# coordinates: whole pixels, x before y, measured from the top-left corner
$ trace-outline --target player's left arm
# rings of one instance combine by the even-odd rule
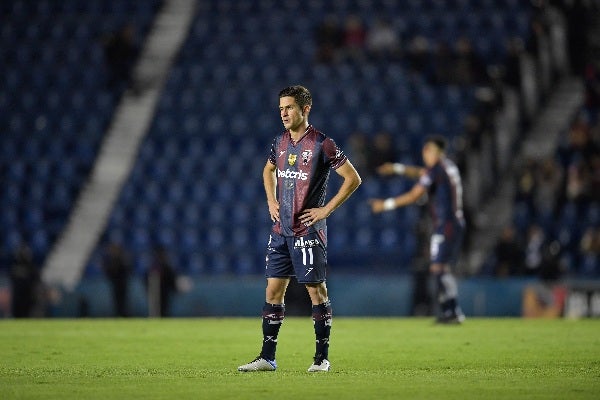
[[[318,221],[326,218],[336,209],[347,200],[350,196],[358,187],[362,181],[358,173],[348,159],[342,165],[335,169],[336,173],[343,178],[343,182],[335,196],[332,197],[329,202],[322,207],[307,209],[303,211],[300,217],[300,221],[307,226],[312,225]]]
[[[380,213],[384,211],[392,210],[396,208],[401,207],[414,203],[422,196],[426,193],[426,188],[419,183],[418,183],[413,186],[411,190],[399,196],[386,199],[370,199],[369,202],[374,213]]]

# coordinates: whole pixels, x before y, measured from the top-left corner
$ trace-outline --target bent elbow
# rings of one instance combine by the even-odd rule
[[[362,183],[362,178],[357,174],[354,180],[354,186],[353,184],[354,189],[358,188]]]

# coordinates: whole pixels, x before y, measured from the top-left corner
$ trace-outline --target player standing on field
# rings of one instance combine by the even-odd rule
[[[326,218],[347,199],[361,183],[361,179],[349,160],[333,141],[307,122],[312,105],[311,93],[303,86],[290,86],[279,92],[279,107],[281,119],[286,130],[274,139],[263,173],[263,178],[269,211],[273,225],[267,248],[266,265],[267,284],[262,326],[263,336],[262,348],[258,357],[250,363],[238,367],[238,371],[274,371],[277,367],[275,357],[278,334],[284,319],[285,310],[284,299],[286,290],[292,276],[305,285],[311,300],[316,342],[314,361],[308,372],[328,371],[330,367],[328,356],[330,330],[332,322],[332,310],[326,289],[327,239]],[[343,177],[343,182],[337,193],[329,202],[325,203],[326,187],[331,169]]]
[[[465,227],[462,205],[462,186],[459,171],[456,165],[445,156],[446,140],[442,137],[434,136],[427,139],[422,150],[422,155],[426,168],[388,163],[384,164],[378,168],[378,172],[383,175],[391,175],[396,174],[419,180],[410,191],[402,195],[384,200],[380,199],[374,199],[370,200],[372,211],[376,213],[391,210],[414,203],[422,196],[427,193],[433,224],[433,232],[430,245],[430,273],[435,277],[437,293],[441,314],[436,321],[443,323],[462,323],[465,318],[457,302],[458,290],[456,281],[451,272],[451,266],[456,263],[461,249]]]

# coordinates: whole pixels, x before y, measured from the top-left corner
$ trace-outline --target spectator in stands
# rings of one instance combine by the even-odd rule
[[[166,249],[160,246],[154,250],[154,259],[146,275],[146,281],[149,301],[150,305],[151,315],[155,312],[162,317],[167,317],[170,313],[171,298],[176,289],[176,276],[175,271],[169,259]]]
[[[542,282],[551,285],[555,283],[561,279],[564,272],[564,267],[560,258],[561,252],[561,247],[558,241],[554,240],[547,243],[542,247],[542,260],[540,266],[539,277]]]
[[[528,160],[517,178],[517,189],[516,200],[526,204],[531,215],[537,217],[544,216],[548,217],[558,213],[560,209],[558,202],[562,188],[563,176],[562,170],[559,164],[555,161],[552,156],[539,162],[535,160]]]
[[[369,174],[374,174],[378,167],[386,163],[393,163],[396,158],[395,147],[393,140],[393,136],[387,131],[381,131],[374,136],[371,147],[370,156],[368,162],[368,168]]]
[[[465,117],[464,124],[464,132],[463,136],[466,142],[465,146],[470,150],[479,152],[481,149],[483,136],[485,135],[485,126],[480,116],[476,113],[471,113]]]
[[[32,312],[36,304],[37,290],[39,287],[40,280],[38,268],[34,263],[31,249],[26,245],[22,244],[16,250],[10,271],[10,277],[12,289],[12,315],[16,318],[26,318],[32,316]]]
[[[535,181],[536,181],[535,185],[536,189],[534,194],[535,198],[535,209],[544,214],[550,214],[557,211],[557,200],[562,183],[562,172],[560,167],[555,161],[553,156],[542,161],[536,174]]]
[[[517,176],[515,200],[526,204],[530,214],[535,214],[536,181],[535,176],[536,165],[535,161],[530,159],[531,160],[526,160],[525,164],[521,169]]]
[[[582,112],[572,124],[569,129],[566,144],[560,146],[557,152],[562,165],[565,171],[564,185],[559,196],[559,206],[562,208],[566,202],[573,202],[577,204],[579,209],[586,207],[593,198],[598,196],[592,190],[597,177],[598,172],[595,170],[596,160],[600,155],[600,149],[596,143],[592,140],[592,130],[589,123],[589,118]]]
[[[566,167],[574,161],[581,159],[586,163],[590,162],[594,154],[598,154],[599,152],[598,146],[592,141],[590,121],[588,117],[583,113],[581,113],[572,124],[569,129],[566,146],[559,148],[559,156],[564,166]]]
[[[591,175],[588,166],[583,159],[578,159],[570,164],[566,173],[566,197],[568,202],[572,202],[578,205],[579,208],[584,207],[588,204],[591,199]]]
[[[504,82],[511,88],[517,91],[521,89],[522,80],[521,65],[521,59],[525,49],[523,41],[520,37],[512,37],[507,40],[507,54],[505,63]]]
[[[104,41],[104,53],[106,65],[109,73],[109,78],[108,83],[110,88],[115,89],[122,89],[130,84],[132,68],[137,54],[137,50],[135,40],[135,26],[130,23],[125,25],[119,30],[109,35]]]
[[[531,18],[529,28],[529,33],[528,35],[529,39],[526,45],[527,52],[537,59],[541,48],[543,43],[547,40],[547,36],[548,36],[545,25],[543,23],[541,18]]]
[[[487,73],[485,64],[474,51],[470,40],[466,37],[461,37],[456,42],[455,47],[455,58],[453,68],[453,77],[454,82],[460,85],[467,85],[480,84],[486,81]]]
[[[359,62],[364,61],[365,57],[365,50],[366,30],[360,17],[352,14],[346,17],[343,32],[343,51],[345,60]]]
[[[315,58],[318,63],[331,63],[336,62],[339,57],[339,53],[343,40],[342,32],[338,25],[338,22],[335,16],[328,16],[315,30],[314,40],[317,48]]]
[[[432,81],[434,84],[441,85],[447,84],[451,82],[453,73],[450,67],[453,63],[453,55],[451,49],[446,40],[441,40],[436,43],[435,52],[433,56],[433,74]]]
[[[372,28],[368,32],[366,38],[366,48],[369,56],[374,59],[387,61],[398,60],[401,55],[400,39],[389,20],[383,18],[379,18],[375,22]]]
[[[600,154],[595,154],[590,162],[591,170],[591,177],[590,181],[592,198],[591,199],[593,202],[600,203]],[[600,129],[600,123],[599,126]]]
[[[544,231],[542,227],[534,223],[528,228],[526,241],[525,254],[525,275],[538,275],[542,264],[543,254],[543,250],[546,239]]]
[[[352,159],[356,169],[367,175],[369,168],[369,161],[371,158],[370,148],[367,137],[364,133],[357,131],[352,133],[348,139],[347,146],[347,154],[351,160]]]
[[[105,274],[111,285],[115,310],[115,315],[121,317],[128,317],[127,306],[127,295],[131,269],[131,265],[128,257],[125,251],[121,245],[116,243],[110,243],[106,247],[102,266]]]
[[[588,30],[594,14],[599,12],[597,2],[595,6],[593,1],[577,0],[570,1],[554,2],[562,7],[566,15],[567,21],[567,37],[569,56],[572,71],[580,76],[583,72],[587,55],[588,45]]]
[[[587,64],[585,71],[585,106],[589,113],[592,114],[592,122],[598,122],[597,118],[600,107],[600,61],[596,60]]]
[[[430,50],[430,44],[428,39],[424,36],[416,36],[409,42],[407,54],[407,58],[409,70],[414,74],[427,74],[431,67]]]
[[[503,229],[501,236],[496,244],[494,251],[495,259],[493,274],[498,277],[504,277],[522,275],[523,273],[523,269],[524,251],[517,237],[516,231],[514,227],[509,225]]]
[[[581,255],[581,270],[580,272],[586,275],[600,275],[600,228],[596,227],[588,227],[582,236],[579,246],[579,250]]]

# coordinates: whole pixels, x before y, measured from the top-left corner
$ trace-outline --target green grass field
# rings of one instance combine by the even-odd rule
[[[597,399],[600,395],[600,320],[564,321],[505,319],[469,319],[463,326],[435,326],[430,319],[396,319],[334,318],[330,355],[332,369],[329,373],[310,374],[305,371],[311,363],[314,349],[314,339],[311,318],[287,318],[279,335],[278,368],[276,372],[238,373],[236,367],[258,355],[260,342],[260,319],[228,319],[44,320],[18,321],[10,320],[0,321],[0,399],[111,399],[124,398],[165,399],[301,399],[321,398],[338,399],[497,399]]]

